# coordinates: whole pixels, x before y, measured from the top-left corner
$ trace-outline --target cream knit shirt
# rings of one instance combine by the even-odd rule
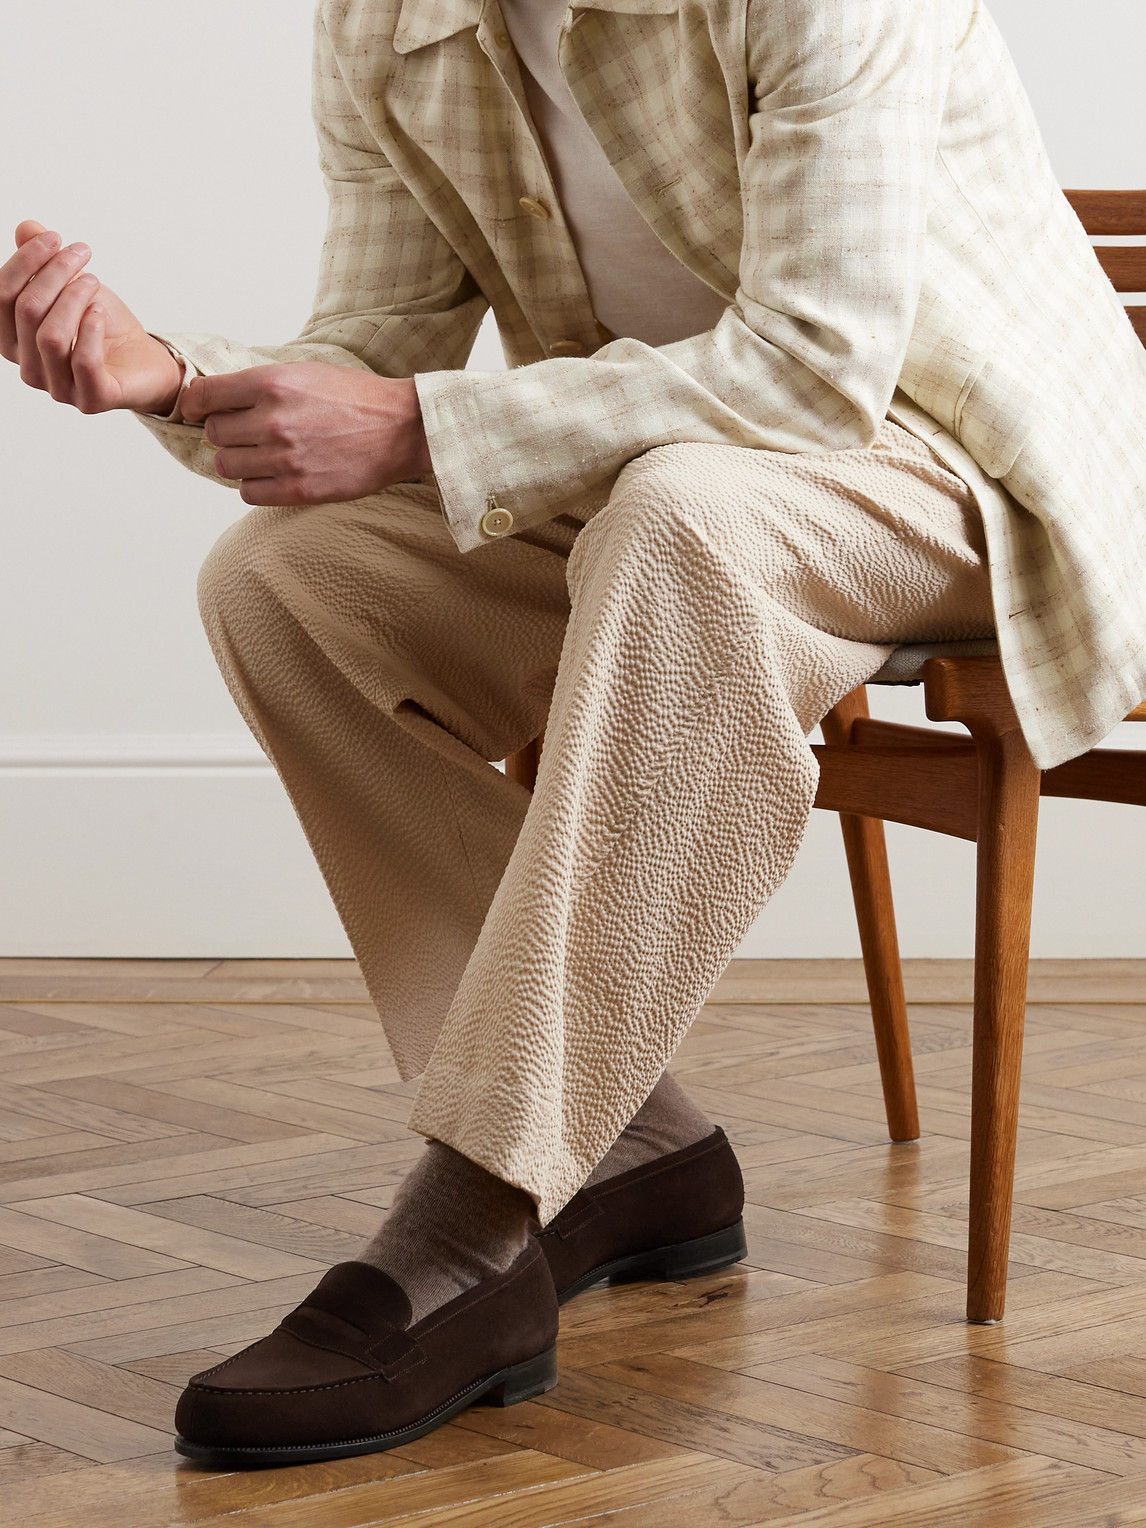
[[[558,61],[559,34],[568,12],[567,0],[500,0],[503,19],[518,56],[526,98],[581,265],[597,319],[619,337],[635,338],[655,347],[691,337],[714,327],[728,301],[691,273],[657,237],[637,209],[605,155],[564,80]]]

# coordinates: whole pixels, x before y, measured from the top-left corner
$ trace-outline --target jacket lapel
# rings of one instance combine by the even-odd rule
[[[431,44],[439,42],[467,28],[476,26],[484,8],[485,0],[404,0],[393,40],[394,51],[404,55]]]

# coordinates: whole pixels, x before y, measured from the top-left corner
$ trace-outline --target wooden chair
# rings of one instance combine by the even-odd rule
[[[928,718],[963,723],[970,736],[871,719],[864,686],[847,695],[822,721],[824,743],[815,747],[821,772],[815,806],[840,813],[860,935],[889,1130],[893,1142],[913,1141],[920,1136],[907,1016],[883,824],[891,820],[976,842],[977,874],[967,1318],[990,1324],[1003,1317],[1008,1261],[1039,797],[1053,795],[1146,806],[1146,752],[1098,749],[1047,772],[1037,770],[1023,739],[993,642],[899,649],[872,683],[922,684]],[[1091,235],[1146,235],[1146,192],[1070,191],[1066,194]],[[1146,247],[1096,248],[1100,262],[1119,292],[1146,292]],[[541,744],[539,739],[507,761],[507,773],[529,788],[534,785]],[[1146,307],[1128,310],[1136,330],[1146,345]],[[1146,721],[1146,701],[1127,720]]]

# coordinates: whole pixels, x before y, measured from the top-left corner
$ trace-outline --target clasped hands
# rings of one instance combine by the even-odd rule
[[[120,408],[167,416],[179,400],[180,417],[189,424],[202,423],[207,440],[216,448],[215,469],[220,477],[240,481],[242,499],[253,505],[301,505],[354,500],[432,470],[414,380],[385,378],[365,370],[313,362],[280,363],[195,380],[180,395],[181,369],[165,346],[153,337],[111,290],[84,269],[92,253],[83,243],[61,248],[60,236],[29,220],[16,229],[17,252],[0,268],[0,354],[19,365],[24,382],[90,415]]]
[[[206,439],[217,448],[213,466],[219,477],[241,481],[241,497],[251,505],[299,505],[341,502],[359,498],[432,470],[413,380],[390,380],[365,371],[313,362],[264,365],[233,373],[194,379],[180,397],[179,412],[186,423],[203,423]]]

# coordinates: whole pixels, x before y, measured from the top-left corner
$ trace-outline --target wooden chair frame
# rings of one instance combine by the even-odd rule
[[[1040,773],[1026,748],[998,658],[933,658],[922,670],[927,717],[964,724],[971,737],[871,719],[864,687],[844,698],[823,721],[824,744],[815,747],[822,771],[815,806],[840,813],[864,959],[889,1129],[893,1141],[915,1140],[919,1133],[908,1024],[883,826],[890,820],[973,841],[978,845],[967,1316],[974,1323],[1001,1320],[1005,1300],[1039,801],[1042,794],[1146,805],[1146,752],[1096,749],[1055,769]],[[1132,718],[1146,720],[1145,705]]]
[[[1096,749],[1055,769],[1040,773],[1029,754],[998,657],[934,657],[922,667],[926,714],[933,721],[962,723],[970,736],[874,720],[869,713],[865,686],[850,693],[822,720],[823,743],[815,746],[821,774],[815,805],[840,814],[861,940],[889,1132],[895,1142],[914,1141],[920,1134],[908,1024],[883,821],[894,821],[973,841],[977,846],[977,872],[967,1318],[989,1324],[1003,1318],[1008,1263],[1039,800],[1047,794],[1146,806],[1146,752]],[[1072,191],[1067,195],[1091,235],[1146,235],[1146,191]],[[1102,248],[1095,252],[1118,292],[1146,292],[1146,247]],[[541,738],[506,761],[507,774],[532,790],[540,756]],[[1130,320],[1146,345],[1146,308],[1131,308]],[[1146,722],[1146,702],[1127,719]]]

